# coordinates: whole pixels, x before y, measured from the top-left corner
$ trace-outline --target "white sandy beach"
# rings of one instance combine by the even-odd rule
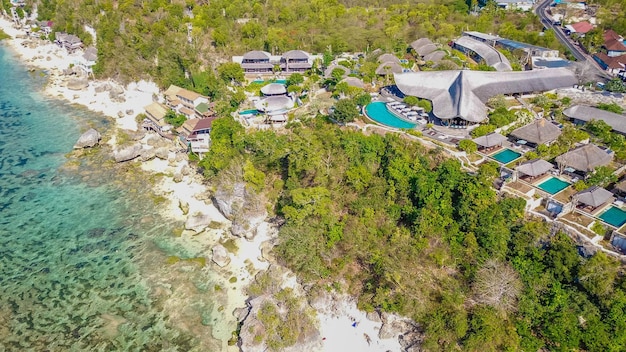
[[[36,46],[29,44],[31,39],[17,39],[25,37],[25,32],[13,28],[12,22],[0,17],[0,29],[15,39],[5,41],[17,54],[25,65],[33,66],[46,71],[51,79],[45,91],[49,96],[63,98],[70,102],[82,105],[93,111],[99,112],[111,117],[119,128],[129,130],[137,130],[136,115],[145,111],[143,107],[151,103],[159,92],[157,85],[152,82],[137,82],[124,87],[124,102],[113,101],[107,91],[96,93],[96,86],[106,83],[90,80],[88,88],[81,90],[72,90],[65,87],[65,78],[61,72],[76,63],[82,52],[70,55],[63,49],[52,43]],[[141,168],[148,172],[169,175],[161,178],[155,189],[155,193],[165,196],[169,200],[164,208],[164,215],[185,222],[186,216],[178,205],[182,202],[189,205],[189,214],[208,214],[214,221],[224,224],[223,228],[216,230],[206,230],[200,234],[184,231],[181,240],[185,245],[204,249],[207,260],[211,258],[210,248],[218,243],[224,237],[232,238],[228,229],[230,223],[209,201],[205,201],[208,190],[202,183],[201,177],[193,172],[183,178],[182,182],[174,182],[171,175],[178,173],[188,164],[186,160],[175,162],[172,155],[170,161],[157,159],[142,163]],[[272,237],[273,230],[267,222],[263,224],[252,242],[241,238],[234,238],[238,249],[236,254],[230,253],[230,262],[225,268],[219,268],[213,263],[210,270],[217,273],[220,285],[228,288],[227,301],[221,312],[220,323],[213,328],[213,335],[222,341],[222,351],[239,351],[238,346],[228,346],[227,342],[237,325],[237,320],[232,313],[236,308],[245,307],[246,296],[243,290],[253,279],[257,271],[267,269],[269,263],[262,258],[261,250],[263,243]],[[400,351],[400,346],[397,339],[379,339],[378,334],[381,324],[368,320],[364,312],[358,310],[353,302],[346,300],[340,309],[329,312],[319,312],[320,332],[323,337],[323,351]],[[368,343],[365,339],[366,334],[372,340]],[[232,282],[231,277],[237,277],[236,282]]]

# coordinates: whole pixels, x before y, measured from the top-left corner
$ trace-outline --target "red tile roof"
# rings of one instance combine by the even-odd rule
[[[610,57],[604,53],[598,53],[594,55],[608,66],[608,68],[613,69],[621,69],[625,68],[626,64],[626,55],[618,56],[614,57]]]
[[[581,22],[575,23],[571,25],[575,30],[577,33],[581,33],[584,34],[588,32],[594,28],[589,22],[585,21]]]
[[[607,41],[611,39],[620,40],[621,38],[621,36],[611,29],[607,30],[606,30],[603,35],[604,35],[604,40]]]
[[[612,39],[605,41],[604,46],[607,50],[612,51],[622,51],[626,52],[626,46],[620,41],[616,39]]]

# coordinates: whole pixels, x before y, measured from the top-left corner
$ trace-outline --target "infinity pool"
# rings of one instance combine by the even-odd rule
[[[522,154],[520,153],[507,148],[495,154],[490,156],[492,158],[504,164],[507,164],[519,158]]]
[[[366,106],[365,111],[367,116],[373,120],[382,124],[390,127],[406,129],[412,129],[417,125],[399,118],[389,112],[384,102],[372,102]]]
[[[626,221],[626,212],[618,208],[612,206],[598,217],[609,224],[618,228],[622,226]]]
[[[539,188],[553,195],[568,187],[571,184],[558,178],[554,177],[551,176],[551,177],[537,186]]]

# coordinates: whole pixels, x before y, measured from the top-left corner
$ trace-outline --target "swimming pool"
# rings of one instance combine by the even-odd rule
[[[263,83],[267,84],[272,83],[286,84],[287,80],[286,79],[268,80],[257,80],[259,79],[252,81],[252,83]]]
[[[611,206],[608,210],[602,213],[599,217],[600,219],[609,224],[618,228],[622,226],[626,221],[626,211],[615,207]]]
[[[521,153],[513,151],[513,150],[507,148],[495,154],[490,156],[492,158],[504,164],[507,164],[517,159],[521,156]]]
[[[254,115],[258,114],[258,110],[256,109],[251,109],[247,110],[244,110],[239,112],[239,115]]]
[[[538,188],[543,190],[553,195],[568,187],[571,184],[558,178],[554,177],[551,176],[550,178],[538,185],[537,186]]]
[[[377,122],[390,127],[406,129],[410,129],[415,128],[416,124],[403,120],[389,112],[384,102],[372,102],[366,106],[365,111],[367,116],[373,120]]]

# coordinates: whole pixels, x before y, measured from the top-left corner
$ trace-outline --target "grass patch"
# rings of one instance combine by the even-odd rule
[[[9,39],[12,37],[7,34],[1,29],[0,30],[0,40]]]
[[[239,248],[238,247],[234,239],[230,238],[224,241],[220,241],[220,242],[228,252],[233,254],[237,254]]]
[[[237,278],[233,276],[233,278],[232,276],[229,280],[230,283],[235,283],[237,282]]]

